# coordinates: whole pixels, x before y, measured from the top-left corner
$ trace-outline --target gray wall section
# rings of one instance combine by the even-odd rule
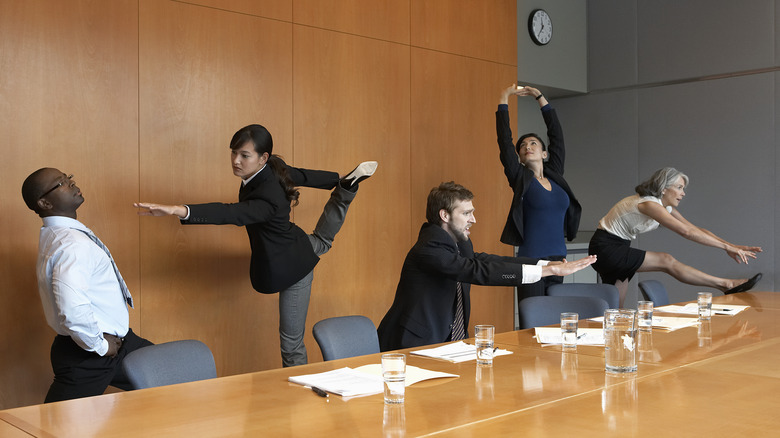
[[[638,75],[640,83],[666,81],[768,67],[774,65],[774,38],[775,31],[774,12],[775,2],[771,0],[736,1],[732,0],[645,0],[637,2],[637,27]],[[595,8],[600,1],[594,1]]]
[[[587,91],[587,33],[586,24],[587,2],[579,0],[517,0],[518,26],[518,78],[522,78],[524,83],[539,85],[545,93],[579,94]],[[538,46],[531,41],[527,27],[529,14],[539,7],[549,13],[553,26],[553,35],[549,45]]]
[[[619,0],[589,0],[587,16],[588,54],[588,82],[589,90],[610,89],[617,87],[633,85],[637,83],[637,39],[636,16],[637,5],[635,1]]]
[[[693,243],[663,228],[640,237],[634,245],[643,249],[668,252],[681,261],[714,275],[734,278],[747,277],[761,270],[765,276],[756,289],[773,291],[780,280],[776,250],[780,241],[777,230],[780,157],[777,153],[779,133],[780,61],[780,0],[752,0],[744,3],[727,0],[691,0],[684,2],[669,0],[588,0],[588,94],[552,99],[563,125],[567,144],[567,178],[584,207],[581,230],[590,230],[615,202],[633,192],[633,187],[661,166],[674,166],[687,173],[692,180],[679,210],[687,219],[733,243],[763,246],[764,252],[747,266],[737,264],[723,251]],[[635,276],[625,305],[633,308],[637,294],[636,281],[653,278],[664,282],[673,301],[691,300],[701,287],[687,286],[664,274],[648,273]],[[545,130],[536,106],[521,99],[518,109],[518,133]]]

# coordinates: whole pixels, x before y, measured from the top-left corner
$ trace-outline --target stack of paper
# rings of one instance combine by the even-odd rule
[[[405,386],[409,386],[421,381],[438,378],[451,377],[459,377],[459,375],[455,374],[429,370],[409,365],[406,366],[405,382]],[[357,371],[377,376],[381,378],[382,374],[381,364],[368,364],[354,369]]]
[[[577,332],[578,336],[577,343],[579,345],[585,345],[604,346],[605,342],[602,328],[579,328]],[[538,342],[544,344],[562,344],[562,333],[560,327],[535,327],[535,336]]]
[[[652,327],[669,331],[673,331],[681,328],[693,326],[697,325],[699,322],[698,318],[682,317],[661,317],[653,314],[653,320]]]
[[[351,396],[377,394],[383,392],[383,381],[382,377],[360,372],[350,368],[343,368],[321,373],[296,376],[291,376],[287,379],[292,382],[307,386],[313,386],[321,389],[325,391],[343,396]]]
[[[446,360],[450,362],[458,363],[467,361],[476,360],[476,346],[460,341],[434,348],[421,350],[411,351],[412,354],[433,358]],[[510,350],[496,349],[494,352],[494,357],[504,355],[513,354]]]
[[[291,376],[287,379],[291,382],[307,386],[314,386],[327,392],[347,397],[377,394],[384,391],[381,364],[370,364],[353,369],[347,367],[321,373],[296,376]],[[415,383],[425,380],[444,377],[460,377],[455,374],[426,370],[418,367],[407,365],[406,372],[405,386],[409,386]]]
[[[678,329],[697,325],[699,322],[698,318],[682,317],[663,317],[653,314],[652,327],[668,331],[673,331]],[[603,323],[604,317],[590,318],[591,321]],[[681,305],[676,307],[682,307]]]
[[[685,314],[698,315],[698,303],[690,303],[685,305],[670,305],[658,307],[653,310],[661,312]],[[713,314],[730,315],[736,315],[751,306],[742,305],[720,304],[712,303],[712,310]]]
[[[717,314],[728,315],[735,315],[750,307],[746,305],[735,305],[717,304],[713,303],[711,308],[713,313]]]

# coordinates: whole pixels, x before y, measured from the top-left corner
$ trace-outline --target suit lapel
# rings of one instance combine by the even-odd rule
[[[241,183],[241,186],[239,190],[239,201],[243,201],[247,199],[253,191],[267,181],[271,176],[272,170],[268,167],[265,168],[253,178],[249,183],[245,184]]]

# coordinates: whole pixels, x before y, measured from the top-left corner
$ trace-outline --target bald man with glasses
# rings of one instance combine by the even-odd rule
[[[47,323],[57,334],[50,349],[54,379],[45,399],[45,403],[103,394],[109,384],[125,390],[130,388],[121,364],[126,354],[153,343],[134,334],[129,327],[128,305],[132,306],[132,297],[108,249],[89,228],[77,220],[77,210],[85,200],[73,177],[53,168],[42,168],[28,176],[22,186],[22,195],[26,205],[44,220],[40,233],[37,266],[38,289]]]

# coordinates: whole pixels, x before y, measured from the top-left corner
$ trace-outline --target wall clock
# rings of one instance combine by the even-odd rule
[[[542,46],[549,43],[553,34],[553,29],[551,19],[548,13],[542,9],[536,9],[531,12],[528,21],[528,28],[531,39],[536,44]]]

